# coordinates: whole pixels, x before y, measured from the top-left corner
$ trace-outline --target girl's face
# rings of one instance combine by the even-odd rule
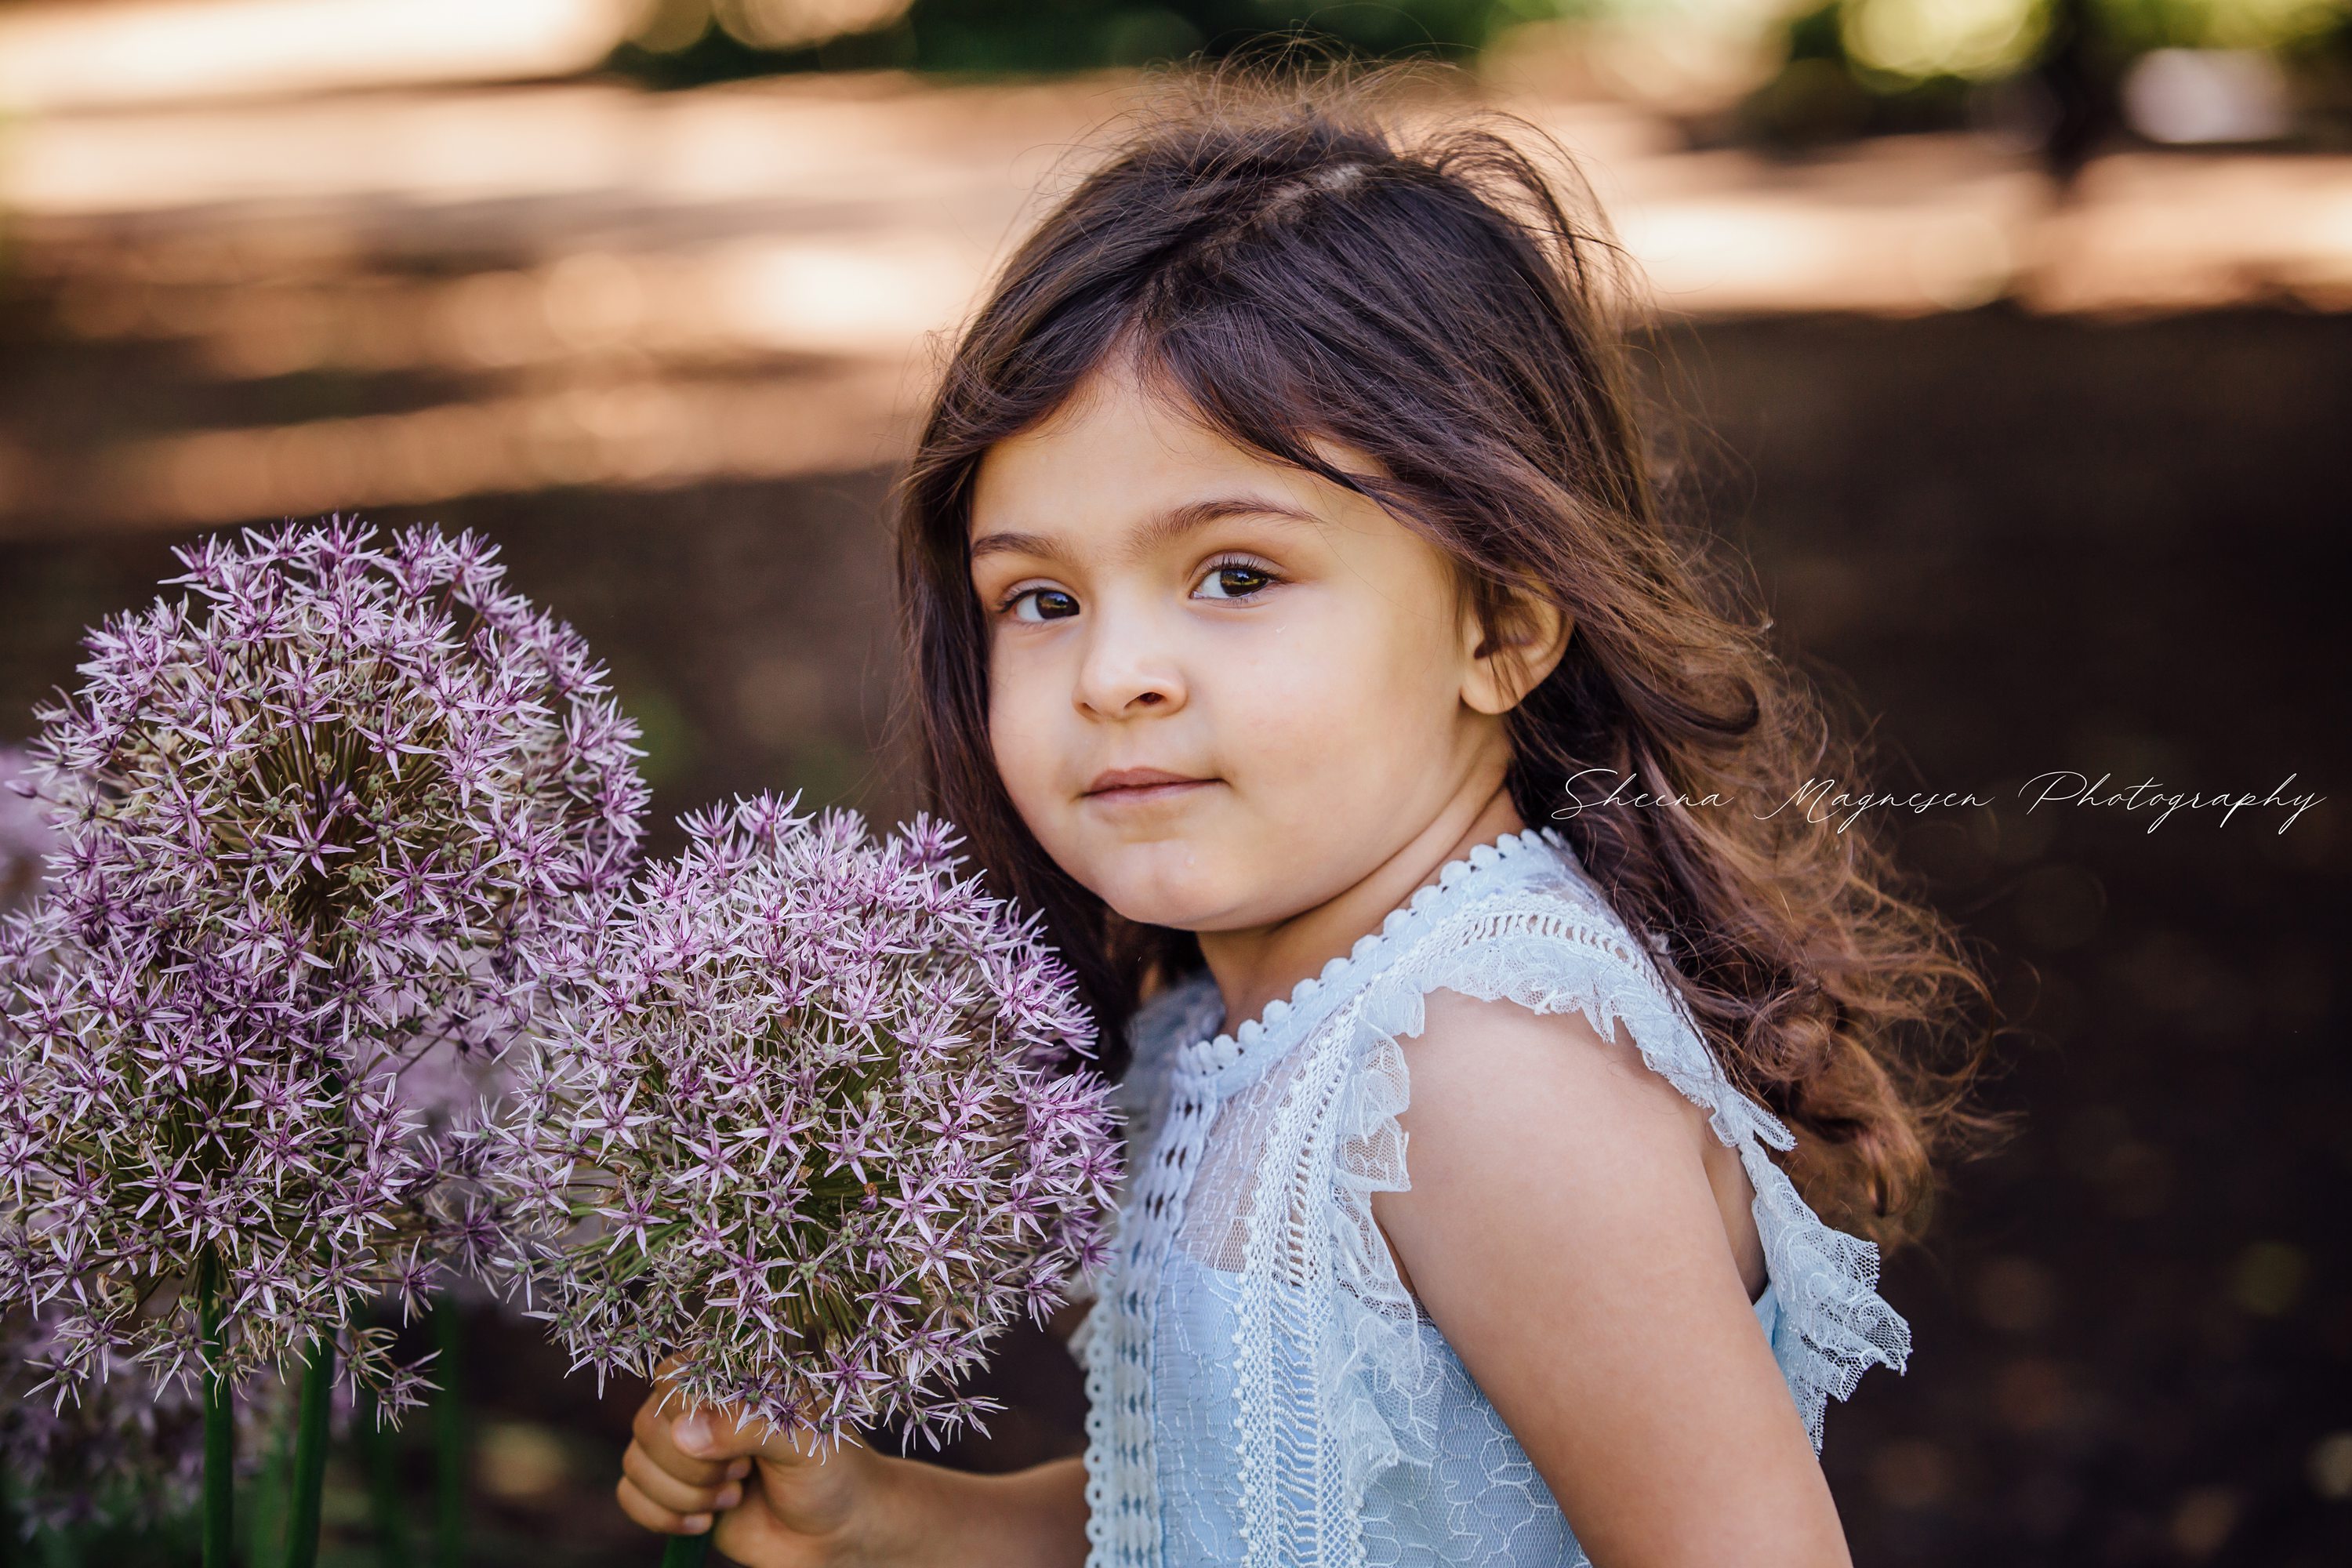
[[[1475,658],[1475,617],[1456,627],[1448,562],[1440,552],[1370,500],[1247,451],[1181,416],[1118,368],[1094,376],[1048,419],[990,449],[977,471],[971,511],[971,582],[991,627],[990,728],[994,757],[1014,807],[1052,858],[1126,919],[1203,932],[1265,927],[1353,888],[1465,797],[1485,802],[1501,785],[1508,754],[1490,660]],[[1144,769],[1182,782],[1116,788],[1115,773]],[[1360,472],[1371,467],[1362,455],[1327,444],[1323,454]]]

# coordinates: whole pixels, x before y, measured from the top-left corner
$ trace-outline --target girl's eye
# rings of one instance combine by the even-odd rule
[[[1016,606],[1032,598],[1056,601],[1067,607],[1034,616],[1014,614],[1013,618],[1034,623],[1045,620],[1066,618],[1076,612],[1076,606],[1071,595],[1061,590],[1043,587],[1022,590],[1004,598],[998,605],[999,614],[1012,613]]]
[[[1232,599],[1245,599],[1264,591],[1265,587],[1279,580],[1273,573],[1245,560],[1230,558],[1211,563],[1205,583],[1217,584],[1231,591],[1212,594],[1207,596]],[[1255,580],[1234,590],[1230,579]]]

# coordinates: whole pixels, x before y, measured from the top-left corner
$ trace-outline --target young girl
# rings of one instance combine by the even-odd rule
[[[1811,702],[1662,523],[1605,320],[1608,242],[1570,215],[1537,158],[1475,116],[1414,139],[1380,97],[1403,70],[1276,85],[1224,72],[1084,181],[1020,248],[955,351],[900,494],[902,582],[930,793],[1004,892],[1043,910],[1115,1042],[1130,1148],[1117,1247],[1076,1339],[1091,1406],[1084,1457],[982,1477],[846,1445],[826,1458],[716,1414],[640,1413],[618,1495],[635,1520],[765,1565],[1632,1564],[1824,1568],[1849,1559],[1818,1458],[1824,1403],[1909,1353],[1907,1324],[1875,1291],[1880,1245],[1916,1228],[1969,1071],[1925,1065],[1978,980],[1946,926],[1890,891],[1888,866],[1860,835],[1772,810],[1814,774],[1852,773]]]

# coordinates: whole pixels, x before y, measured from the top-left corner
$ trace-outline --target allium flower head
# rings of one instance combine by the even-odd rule
[[[493,551],[473,537],[415,529],[381,546],[371,529],[338,520],[182,549],[188,596],[111,619],[90,634],[81,689],[40,712],[32,777],[58,840],[49,883],[32,912],[9,917],[0,958],[0,1308],[26,1301],[56,1317],[46,1364],[61,1400],[118,1356],[133,1356],[153,1377],[191,1379],[201,1365],[194,1279],[207,1258],[223,1270],[223,1377],[283,1365],[321,1334],[342,1339],[348,1370],[395,1412],[416,1398],[418,1374],[390,1363],[387,1331],[346,1331],[359,1300],[387,1290],[412,1303],[448,1267],[485,1261],[500,1245],[476,1162],[483,1144],[432,1131],[400,1076],[441,1056],[497,1055],[532,1016],[559,934],[599,910],[633,868],[645,796],[627,722],[577,634],[503,589]]]
[[[681,1358],[668,1386],[680,1399],[837,1439],[850,1427],[901,1419],[932,1442],[993,1404],[949,1390],[1014,1315],[1048,1316],[1072,1280],[1101,1264],[1118,1157],[1107,1082],[1076,1058],[1093,1056],[1094,1026],[1062,961],[1002,901],[953,877],[952,830],[926,816],[876,844],[856,813],[831,807],[813,819],[768,795],[686,819],[689,847],[643,873],[604,928],[579,947],[572,981],[540,1054],[525,1058],[496,1160],[518,1221],[545,1227],[516,1266],[577,1363],[652,1377],[668,1357]]]

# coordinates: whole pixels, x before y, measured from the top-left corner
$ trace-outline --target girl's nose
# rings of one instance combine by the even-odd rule
[[[1097,616],[1084,645],[1073,695],[1076,705],[1105,718],[1127,717],[1145,710],[1166,710],[1181,705],[1187,688],[1174,649],[1139,616]]]

